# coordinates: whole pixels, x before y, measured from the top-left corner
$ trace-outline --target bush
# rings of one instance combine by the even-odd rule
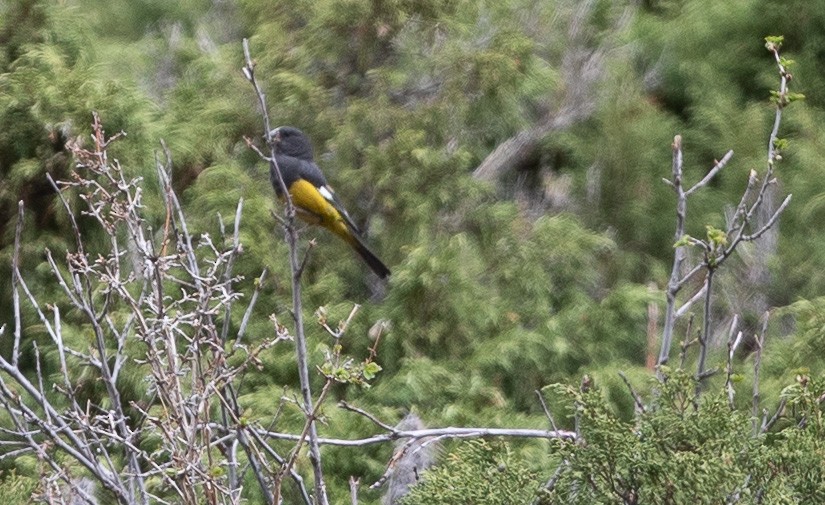
[[[527,463],[513,452],[507,444],[480,439],[464,443],[446,456],[441,464],[424,474],[422,481],[401,501],[402,505],[464,504],[469,505],[503,505],[529,503],[534,496],[539,485],[535,475],[531,472]]]

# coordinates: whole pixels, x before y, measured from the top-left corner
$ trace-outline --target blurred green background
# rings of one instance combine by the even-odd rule
[[[114,0],[0,0],[0,323],[11,323],[10,263],[18,199],[27,208],[23,269],[45,303],[60,300],[41,251],[72,248],[66,217],[44,175],[66,179],[73,167],[64,142],[90,133],[91,111],[98,111],[109,134],[122,130],[129,134],[113,148],[128,174],[145,178],[148,218],[163,219],[153,164],[163,138],[173,155],[173,178],[194,232],[217,234],[218,216],[233,216],[239,198],[244,198],[238,289],[248,294],[264,266],[272,272],[248,331],[250,338],[271,333],[270,313],[286,319],[290,299],[286,248],[270,212],[277,207],[265,165],[244,144],[243,136],[260,139],[263,129],[254,93],[242,75],[242,38],[248,38],[274,123],[298,126],[311,136],[322,169],[393,274],[383,287],[341,241],[315,228],[303,231],[305,239],[317,238],[304,280],[306,316],[326,305],[331,321],[346,318],[353,303],[364,305],[342,343],[349,354],[366,357],[371,326],[382,319],[388,323],[376,359],[383,369],[370,389],[342,388],[334,392],[393,423],[413,410],[430,426],[466,425],[544,427],[547,423],[533,391],[552,382],[575,382],[585,372],[594,376],[618,411],[632,417],[633,401],[615,372],[623,369],[644,391],[646,372],[648,317],[655,306],[661,309],[673,254],[674,197],[661,178],[670,176],[672,136],[683,135],[687,181],[698,181],[729,148],[735,156],[724,172],[689,202],[687,232],[701,237],[707,224],[724,228],[727,209],[737,203],[751,170],[765,169],[768,133],[775,114],[768,93],[779,85],[776,68],[764,45],[765,35],[785,35],[784,56],[794,60],[792,88],[808,98],[787,109],[780,135],[791,142],[778,169],[774,207],[788,193],[795,195],[776,232],[745,248],[721,273],[717,295],[717,366],[730,318],[739,313],[750,339],[765,309],[784,308],[772,323],[764,365],[765,387],[776,391],[801,367],[822,370],[825,267],[825,179],[822,175],[825,127],[825,3],[805,0],[651,0],[636,2],[549,0],[464,1],[458,0],[187,0],[182,2]],[[297,377],[291,353],[273,352],[244,381],[242,401],[262,420],[273,413],[284,385],[295,387]],[[560,116],[563,104],[587,110],[563,127],[543,131],[526,157],[494,178],[473,177],[474,170],[502,142]],[[326,460],[334,503],[345,498],[350,474],[372,483],[382,474],[392,447],[371,446],[354,459],[347,449],[328,449]],[[329,406],[323,435],[356,438],[373,432],[367,421]],[[310,351],[317,362],[328,343],[321,329],[309,324]],[[516,444],[540,469],[547,448],[536,442]],[[570,64],[595,55],[596,78]],[[43,336],[29,314],[27,338]],[[377,503],[379,492],[363,491],[365,503]],[[749,352],[741,352],[736,366],[748,367]]]

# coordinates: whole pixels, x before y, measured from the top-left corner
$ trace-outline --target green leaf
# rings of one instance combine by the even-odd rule
[[[783,36],[768,36],[764,38],[766,42],[765,47],[770,51],[778,50],[782,45],[784,38]]]
[[[382,371],[382,367],[375,362],[367,362],[364,366],[363,371],[363,375],[366,380],[370,380],[374,378],[378,372]]]
[[[674,243],[673,247],[676,248],[688,245],[690,245],[694,239],[690,235],[684,234],[678,241]]]
[[[791,102],[803,100],[805,99],[805,95],[801,93],[796,93],[788,92],[785,97],[787,102],[788,103],[792,103]]]
[[[782,138],[778,138],[774,140],[774,146],[775,150],[780,151],[784,150],[788,147],[789,143],[790,142],[786,139]]]
[[[707,233],[707,238],[709,242],[716,248],[720,247],[724,247],[728,244],[726,232],[720,229],[714,227],[710,225],[706,225]]]

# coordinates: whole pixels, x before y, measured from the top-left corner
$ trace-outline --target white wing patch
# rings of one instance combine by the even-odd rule
[[[332,189],[329,186],[325,185],[317,188],[319,193],[336,209],[349,227],[356,233],[360,233],[360,231],[351,217],[335,195]]]
[[[325,199],[331,202],[334,202],[335,200],[331,190],[326,186],[321,186],[317,189]]]

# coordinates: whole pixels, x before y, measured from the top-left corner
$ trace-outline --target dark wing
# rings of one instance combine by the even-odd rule
[[[330,186],[326,185],[319,188],[319,191],[330,204],[336,209],[353,232],[360,235],[361,232],[351,217],[346,210],[338,197]]]
[[[287,188],[291,187],[292,184],[299,179],[304,179],[310,182],[317,187],[322,187],[327,185],[326,181],[321,171],[314,162],[301,159],[292,156],[281,154],[276,154],[275,161]],[[280,195],[281,190],[276,171],[275,164],[270,164],[270,180],[277,193]]]

